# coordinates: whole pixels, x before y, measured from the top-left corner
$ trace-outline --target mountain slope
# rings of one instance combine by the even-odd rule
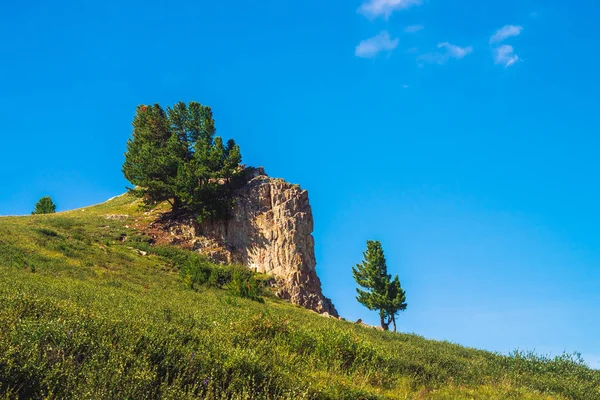
[[[443,342],[430,341],[414,335],[389,333],[319,315],[266,295],[263,303],[233,296],[226,290],[204,285],[191,290],[178,273],[186,250],[150,247],[135,227],[154,220],[161,209],[143,213],[135,200],[125,195],[93,207],[51,215],[0,218],[0,398],[233,398],[414,399],[589,399],[600,398],[600,372],[586,368],[575,356],[549,360],[530,355],[507,357]]]

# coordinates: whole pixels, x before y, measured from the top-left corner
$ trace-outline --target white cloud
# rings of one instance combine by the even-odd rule
[[[381,52],[390,52],[398,46],[399,39],[391,39],[389,34],[387,31],[383,31],[375,36],[371,38],[361,41],[356,47],[355,52],[356,57],[367,58],[372,58]]]
[[[422,55],[418,57],[418,61],[422,62],[438,64],[445,64],[448,60],[452,58],[457,59],[461,59],[473,52],[473,48],[470,46],[466,47],[462,47],[451,44],[447,42],[444,42],[437,45],[438,49],[442,49],[444,51],[434,52]]]
[[[500,43],[508,38],[520,35],[520,34],[524,27],[512,25],[506,25],[498,30],[495,34],[490,37],[490,43]]]
[[[424,27],[423,25],[410,25],[412,26],[408,26],[403,30],[407,33],[415,33],[425,28]]]
[[[358,11],[360,13],[371,19],[383,16],[386,20],[395,11],[404,9],[421,4],[423,0],[366,0],[360,7]]]
[[[508,68],[519,60],[519,56],[515,54],[515,52],[511,45],[506,44],[494,49],[494,62],[497,64],[501,64]]]
[[[442,43],[438,44],[438,48],[445,48],[450,56],[453,58],[461,59],[465,57],[467,55],[473,52],[473,48],[470,46],[464,48],[458,47],[460,46],[453,45],[447,42]]]
[[[496,64],[501,64],[508,67],[516,63],[519,59],[518,55],[514,53],[513,47],[509,45],[502,45],[494,50],[494,60]]]
[[[499,45],[499,44],[509,38],[519,36],[524,28],[520,26],[510,25],[506,25],[498,30],[490,39],[490,44],[498,44],[499,46],[492,49],[495,64],[499,65],[504,65],[505,68],[509,67],[519,61],[519,56],[515,54],[514,49],[511,45]]]

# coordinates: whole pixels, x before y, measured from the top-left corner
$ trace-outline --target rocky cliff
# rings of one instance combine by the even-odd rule
[[[257,272],[270,274],[277,279],[277,295],[291,302],[318,312],[338,316],[337,312],[331,301],[322,294],[320,281],[316,272],[316,262],[314,253],[313,218],[307,191],[285,181],[268,177],[261,168],[247,170],[248,177],[246,183],[235,191],[235,205],[229,218],[225,221],[198,224],[194,219],[174,222],[161,226],[161,231],[169,233],[171,243],[179,243],[207,255],[216,261],[242,263]]]

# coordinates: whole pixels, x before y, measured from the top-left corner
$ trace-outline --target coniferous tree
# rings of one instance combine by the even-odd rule
[[[40,199],[35,205],[35,208],[31,215],[42,214],[48,214],[55,213],[56,211],[56,205],[49,196],[45,196]]]
[[[126,178],[136,186],[130,192],[142,198],[148,206],[164,201],[170,202],[174,211],[186,210],[196,212],[200,218],[215,218],[224,216],[231,205],[229,183],[240,171],[241,154],[239,146],[231,139],[225,147],[221,138],[215,135],[215,125],[211,109],[196,102],[191,102],[187,105],[182,101],[164,111],[160,105],[147,106],[143,105],[138,107],[133,122],[133,137],[128,141],[123,171]]]
[[[398,275],[393,280],[387,271],[387,265],[383,250],[380,241],[369,241],[367,243],[367,250],[363,253],[364,259],[361,263],[352,268],[354,277],[358,285],[364,289],[357,288],[357,300],[370,310],[374,310],[379,311],[381,327],[388,331],[390,323],[393,323],[395,333],[396,325],[395,316],[401,311],[405,310],[407,306],[405,292],[401,287]]]

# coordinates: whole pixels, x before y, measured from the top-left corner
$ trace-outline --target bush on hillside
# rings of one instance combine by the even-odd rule
[[[241,297],[261,302],[265,301],[260,297],[261,291],[260,287],[252,271],[245,268],[234,268],[231,280],[228,285],[228,288],[231,294]]]
[[[238,265],[231,265],[223,266],[212,263],[209,259],[202,255],[175,247],[167,246],[150,246],[143,242],[137,243],[137,247],[152,254],[158,255],[166,258],[172,262],[179,270],[182,279],[186,286],[191,289],[196,289],[200,286],[204,285],[211,288],[228,289],[230,293],[236,296],[261,302],[265,301],[260,296],[264,294],[262,289],[266,284],[256,278],[256,274],[244,266]]]

